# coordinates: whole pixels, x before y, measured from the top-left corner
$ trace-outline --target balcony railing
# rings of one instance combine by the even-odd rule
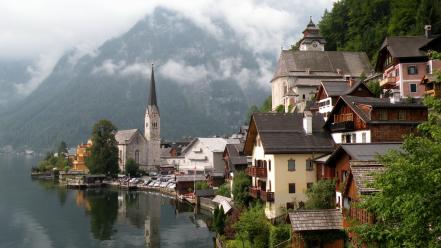
[[[246,170],[247,175],[252,176],[250,177],[255,177],[266,178],[267,176],[267,171],[266,167],[257,167],[253,166],[251,167],[247,167]]]
[[[249,193],[251,197],[255,198],[259,198],[260,196],[260,188],[256,187],[249,187]]]
[[[395,77],[387,77],[385,78],[379,82],[380,87],[383,88],[390,88],[395,86],[396,85],[396,81]]]
[[[269,202],[274,202],[274,192],[262,191],[260,191],[260,198],[262,201]]]
[[[350,131],[354,130],[354,122],[352,121],[345,121],[341,122],[335,122],[331,124],[331,131]]]

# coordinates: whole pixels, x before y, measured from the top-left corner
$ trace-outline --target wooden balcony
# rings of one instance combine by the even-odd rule
[[[253,166],[251,167],[247,167],[246,170],[246,174],[252,177],[256,177],[265,178],[267,177],[267,171],[266,167],[257,167]]]
[[[330,128],[332,132],[345,131],[350,131],[354,130],[354,122],[352,121],[346,121],[342,122],[338,122],[332,123]]]
[[[274,202],[274,192],[262,191],[260,191],[260,198],[262,201],[269,202]]]
[[[396,86],[396,81],[395,77],[387,77],[385,78],[379,82],[380,87],[383,88],[392,88]]]
[[[249,195],[252,197],[258,199],[256,198],[260,198],[260,188],[256,187],[249,187]]]

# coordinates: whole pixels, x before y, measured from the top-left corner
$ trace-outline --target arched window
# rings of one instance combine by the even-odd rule
[[[139,163],[139,150],[136,150],[135,153],[135,160],[138,165]]]

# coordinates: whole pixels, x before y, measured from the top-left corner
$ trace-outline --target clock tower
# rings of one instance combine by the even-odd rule
[[[320,31],[317,25],[314,24],[311,17],[310,16],[310,21],[307,26],[305,30],[303,31],[304,37],[301,39],[299,49],[301,51],[324,51],[324,46],[326,42],[324,38],[320,35]]]
[[[147,147],[148,149],[147,153],[148,155],[148,166],[160,166],[160,115],[159,108],[157,104],[156,89],[155,85],[154,70],[153,63],[152,65],[150,85],[150,89],[148,102],[145,114],[145,124],[144,126],[145,130],[144,135],[148,143]]]

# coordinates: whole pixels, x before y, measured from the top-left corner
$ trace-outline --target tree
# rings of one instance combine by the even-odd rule
[[[239,206],[245,206],[248,204],[250,197],[248,191],[250,184],[251,186],[251,181],[250,177],[246,175],[244,171],[240,171],[235,174],[238,174],[234,176],[233,185],[233,190],[234,202]]]
[[[66,157],[68,153],[68,151],[66,143],[63,141],[62,141],[59,146],[58,149],[58,156],[61,157]]]
[[[257,247],[255,248],[264,247],[268,247],[269,236],[269,232],[270,224],[265,216],[264,211],[261,205],[257,205],[244,211],[241,215],[238,221],[233,225],[236,231],[236,237],[246,237],[250,242],[252,247]]]
[[[92,146],[90,150],[90,156],[86,160],[86,164],[92,174],[108,174],[114,176],[119,172],[118,159],[118,152],[117,143],[115,139],[115,134],[117,130],[115,126],[111,122],[107,120],[100,120],[94,125],[92,133]]]
[[[370,91],[372,92],[375,97],[380,97],[381,93],[381,88],[378,80],[374,81],[372,81],[368,82],[367,86]]]
[[[361,241],[368,243],[381,243],[388,247],[441,247],[441,216],[440,212],[441,200],[441,171],[439,161],[441,161],[441,100],[428,96],[424,101],[430,110],[428,121],[423,123],[418,126],[419,135],[409,135],[405,140],[400,150],[390,152],[378,159],[385,167],[385,171],[375,176],[374,186],[379,192],[364,198],[360,205],[375,215],[377,222],[371,225],[366,224],[354,226],[353,230]]]
[[[308,189],[306,193],[307,199],[305,207],[309,209],[329,209],[334,208],[335,196],[335,180],[319,180],[317,183],[313,184],[311,188]]]
[[[226,215],[224,212],[223,206],[221,205],[219,209],[218,207],[214,209],[213,224],[214,231],[222,235],[224,232],[225,223],[226,219]]]
[[[284,105],[281,104],[277,106],[275,110],[277,113],[284,113],[285,111],[285,109]]]
[[[231,191],[228,184],[225,183],[220,186],[219,187],[216,193],[217,195],[221,195],[227,197],[231,197]]]
[[[208,189],[210,188],[207,182],[205,181],[199,181],[195,183],[195,189],[198,190]]]
[[[291,235],[291,225],[289,224],[280,224],[282,225],[275,226],[271,226],[270,228],[269,243],[269,247],[277,247],[275,246],[289,239]]]
[[[126,163],[125,174],[127,175],[134,176],[136,177],[139,173],[139,166],[134,159],[128,159]]]

